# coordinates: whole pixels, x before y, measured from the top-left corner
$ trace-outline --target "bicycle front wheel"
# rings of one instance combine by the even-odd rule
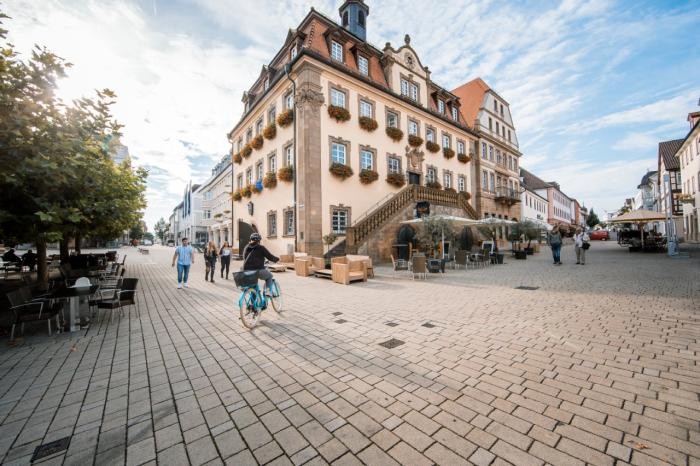
[[[273,309],[278,312],[281,312],[283,304],[282,297],[281,289],[279,284],[277,280],[273,279],[273,289],[268,291],[270,296],[269,298],[271,302]]]
[[[239,300],[239,306],[241,322],[246,328],[253,329],[257,324],[259,319],[260,313],[255,307],[256,296],[253,289],[246,289]]]

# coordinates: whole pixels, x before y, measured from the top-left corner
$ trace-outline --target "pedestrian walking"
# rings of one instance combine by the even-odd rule
[[[585,265],[585,259],[586,251],[590,246],[590,238],[588,234],[583,231],[581,227],[577,227],[574,238],[575,244],[576,260],[577,260],[576,264]]]
[[[224,278],[224,270],[225,268],[226,277],[227,281],[229,277],[229,272],[231,257],[231,248],[228,242],[229,241],[225,241],[219,252],[221,265],[221,278]]]
[[[553,228],[548,235],[548,243],[551,247],[554,265],[561,265],[560,254],[561,253],[562,239],[558,223]]]
[[[206,269],[205,270],[205,281],[209,280],[214,284],[214,276],[215,268],[217,261],[218,254],[216,245],[213,241],[209,241],[206,248],[204,255]]]
[[[178,246],[175,251],[172,262],[172,266],[175,267],[177,260],[177,277],[178,283],[177,288],[188,287],[187,283],[189,274],[190,267],[194,262],[194,251],[187,238],[182,238],[182,245]]]

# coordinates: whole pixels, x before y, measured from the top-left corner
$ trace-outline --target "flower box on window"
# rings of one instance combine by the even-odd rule
[[[251,141],[250,144],[253,149],[261,149],[263,146],[263,136],[259,134],[260,135],[255,136]]]
[[[677,196],[677,200],[681,202],[681,203],[694,204],[695,202],[695,198],[693,195],[689,194],[680,194]]]
[[[453,149],[446,147],[444,147],[443,150],[443,154],[446,159],[450,159],[454,157],[455,156],[455,152]]]
[[[234,201],[240,201],[242,198],[241,190],[236,190],[238,191],[233,192],[232,197]]]
[[[252,153],[252,148],[249,143],[245,145],[241,151],[241,156],[244,158],[248,158]]]
[[[360,117],[359,120],[359,126],[363,129],[370,132],[374,131],[378,128],[378,124],[377,121],[369,117]]]
[[[243,159],[243,158],[240,152],[238,152],[233,155],[233,161],[238,164],[241,164]]]
[[[277,184],[277,177],[276,173],[271,171],[272,172],[267,172],[263,180],[263,183],[264,187],[269,188],[274,188]]]
[[[440,150],[440,146],[438,144],[431,141],[427,141],[425,144],[426,148],[429,152],[436,153]]]
[[[420,137],[415,135],[409,135],[408,138],[408,142],[410,146],[414,147],[418,147],[422,145],[424,140]]]
[[[461,153],[457,155],[458,160],[463,163],[467,163],[471,160],[471,156]]]
[[[223,214],[219,213],[218,213],[213,216],[213,217],[218,219],[219,218],[223,217]]]
[[[440,182],[436,181],[426,182],[426,187],[436,189],[442,189],[442,186]]]
[[[252,191],[259,194],[263,189],[263,184],[262,180],[257,180],[252,186]]]
[[[401,187],[405,185],[406,181],[405,177],[403,173],[389,173],[387,176],[386,181],[390,184],[397,187]]]
[[[277,129],[275,124],[276,123],[272,122],[264,129],[263,134],[264,138],[270,140],[274,139],[275,138],[277,133]]]
[[[329,105],[327,110],[330,117],[334,119],[339,122],[344,122],[350,120],[350,114],[348,110],[342,107],[337,106],[333,105]]]
[[[279,180],[284,181],[290,182],[293,181],[294,172],[293,167],[289,166],[284,166],[279,169],[277,175]]]
[[[243,197],[250,198],[252,194],[252,189],[250,185],[248,185],[241,189],[241,194]]]
[[[352,176],[353,172],[351,167],[347,165],[339,163],[332,163],[329,170],[333,175],[342,179],[345,179]]]
[[[277,124],[278,124],[282,127],[287,127],[293,122],[294,114],[292,109],[287,109],[281,113],[277,117]]]
[[[403,137],[403,131],[398,128],[392,127],[387,127],[385,131],[388,136],[395,142],[396,142],[400,141]]]
[[[377,180],[379,175],[376,171],[369,169],[364,169],[360,171],[359,175],[361,183],[365,184],[369,184]]]

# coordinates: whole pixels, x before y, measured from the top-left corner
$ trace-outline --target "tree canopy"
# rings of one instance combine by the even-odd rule
[[[588,215],[586,222],[589,227],[592,228],[599,224],[600,220],[596,213],[594,212],[593,208],[591,208]]]

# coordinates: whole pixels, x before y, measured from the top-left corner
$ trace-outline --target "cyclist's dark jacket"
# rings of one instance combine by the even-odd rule
[[[279,258],[273,255],[263,246],[261,244],[253,245],[249,243],[245,248],[243,253],[244,263],[244,270],[259,270],[265,268],[264,263],[265,259],[269,260],[273,262],[278,262]]]

